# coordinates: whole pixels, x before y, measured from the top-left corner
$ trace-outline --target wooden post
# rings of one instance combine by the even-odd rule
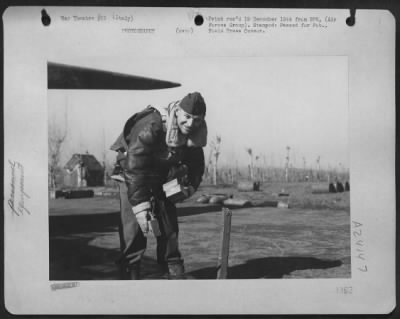
[[[286,147],[287,151],[286,161],[285,168],[285,181],[288,182],[289,180],[289,168],[290,156],[289,151],[290,153],[290,147],[288,146]]]
[[[222,210],[222,217],[223,227],[221,237],[221,247],[218,259],[217,268],[217,279],[227,279],[228,270],[229,248],[230,237],[231,225],[231,221],[232,211],[225,207]]]

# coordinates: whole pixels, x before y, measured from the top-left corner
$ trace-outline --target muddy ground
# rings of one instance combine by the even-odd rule
[[[196,203],[196,199],[203,194],[222,193],[253,201],[254,207],[233,209],[228,279],[273,278],[350,278],[350,213],[349,192],[333,194],[312,194],[310,185],[305,183],[293,184],[275,184],[263,185],[260,192],[238,192],[233,186],[220,187],[202,186],[196,194],[188,201],[178,205],[178,210],[180,229],[180,248],[185,260],[186,270],[190,279],[215,279],[217,259],[219,251],[222,225],[221,206]],[[54,199],[49,201],[50,213],[50,280],[117,280],[119,276],[115,262],[119,253],[118,218],[119,201],[115,196],[96,196],[88,199]],[[155,252],[155,239],[149,238],[148,247],[143,260],[143,279],[162,279],[166,276],[156,263]],[[278,199],[278,195],[283,189],[290,194],[288,210],[269,206],[267,203]]]

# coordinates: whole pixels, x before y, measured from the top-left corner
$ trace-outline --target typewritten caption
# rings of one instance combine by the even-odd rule
[[[176,34],[192,34],[198,31],[206,29],[208,33],[213,34],[229,33],[230,34],[262,34],[276,29],[283,30],[309,30],[326,29],[331,25],[339,21],[334,16],[294,16],[290,15],[284,16],[243,16],[239,15],[233,16],[213,16],[209,15],[204,17],[204,23],[200,26],[194,26],[189,24],[177,26],[174,30]],[[121,28],[121,32],[127,33],[148,34],[152,34],[156,32],[156,28],[149,26],[136,26],[136,18],[131,14],[121,14],[114,13],[110,14],[84,15],[60,15],[60,21],[67,23],[102,23],[111,22],[126,24]]]
[[[325,29],[338,20],[334,17],[328,16],[323,17],[315,16],[236,16],[232,17],[214,16],[206,16],[206,23],[209,33],[248,33],[252,34],[257,33],[264,33],[276,29],[284,30],[283,29],[291,30],[289,29]]]
[[[20,216],[26,213],[30,214],[30,211],[26,208],[25,203],[25,199],[30,198],[28,194],[26,194],[24,186],[25,177],[24,174],[24,168],[22,164],[18,162],[8,160],[11,170],[11,179],[10,184],[11,188],[10,195],[8,201],[8,205],[11,209],[12,213],[18,216]]]
[[[134,20],[133,15],[122,15],[115,13],[114,13],[110,15],[96,14],[98,15],[61,15],[60,17],[61,21],[68,22],[103,22],[108,21],[123,22],[132,23]]]
[[[135,17],[131,14],[123,14],[114,13],[110,14],[85,15],[60,15],[59,17],[62,22],[69,23],[121,23],[126,25],[122,29],[121,27],[121,32],[126,33],[151,34],[155,33],[156,29],[151,27],[137,27],[133,24],[135,24]]]

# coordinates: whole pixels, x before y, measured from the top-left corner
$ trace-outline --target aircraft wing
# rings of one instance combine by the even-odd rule
[[[172,82],[144,77],[114,72],[69,65],[51,62],[47,62],[48,74],[48,89],[86,89],[109,90],[152,90],[157,89],[172,88],[180,86],[180,84]]]

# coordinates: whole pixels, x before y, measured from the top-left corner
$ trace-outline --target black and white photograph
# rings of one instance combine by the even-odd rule
[[[76,60],[73,65],[48,62],[49,186],[49,244],[50,280],[187,279],[350,278],[350,171],[348,157],[348,78],[346,57],[294,57],[270,58],[232,58],[121,60],[117,56],[104,61]]]
[[[357,10],[355,24],[348,9],[181,8],[107,7],[12,7],[4,13],[4,266],[5,307],[12,314],[158,315],[219,314],[382,314],[391,312],[396,305],[395,282],[395,44],[395,20],[388,10]]]

